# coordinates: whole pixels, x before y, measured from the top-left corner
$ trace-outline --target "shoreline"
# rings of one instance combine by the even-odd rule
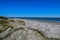
[[[29,28],[36,29],[43,32],[46,37],[51,38],[60,38],[60,22],[54,22],[42,21],[35,20],[25,19],[14,19],[17,20],[23,20],[26,24],[26,26],[24,27]]]

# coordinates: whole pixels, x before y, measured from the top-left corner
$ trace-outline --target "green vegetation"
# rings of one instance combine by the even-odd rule
[[[0,16],[0,20],[1,19],[7,20],[9,18],[2,16]]]

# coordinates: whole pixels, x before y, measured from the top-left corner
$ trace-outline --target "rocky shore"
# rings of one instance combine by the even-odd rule
[[[41,21],[35,20],[25,19],[21,19],[13,18],[15,19],[7,18],[9,19],[4,20],[6,19],[0,19],[0,40],[60,40],[60,22],[55,22],[43,21],[39,20]]]

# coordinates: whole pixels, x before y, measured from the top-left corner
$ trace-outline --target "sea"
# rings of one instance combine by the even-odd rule
[[[12,18],[24,19],[36,20],[42,20],[47,21],[56,22],[60,22],[60,18],[53,18],[47,17],[49,18],[45,17],[9,17]]]

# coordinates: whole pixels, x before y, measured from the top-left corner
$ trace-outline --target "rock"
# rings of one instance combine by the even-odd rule
[[[0,25],[0,40],[60,40],[60,23],[57,23],[44,21],[31,20],[25,19],[9,19],[7,20],[8,24],[7,22],[8,26],[7,24],[6,26]]]

